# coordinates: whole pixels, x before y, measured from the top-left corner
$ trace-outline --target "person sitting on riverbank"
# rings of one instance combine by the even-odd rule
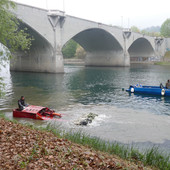
[[[166,87],[168,89],[170,89],[170,80],[167,80]]]
[[[21,96],[20,100],[18,100],[19,111],[20,110],[21,111],[26,107],[29,105],[25,103],[25,99],[24,96]]]

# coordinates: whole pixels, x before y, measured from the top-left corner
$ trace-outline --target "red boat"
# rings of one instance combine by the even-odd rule
[[[36,106],[32,105],[28,105],[30,106],[25,107],[21,112],[18,108],[13,110],[13,117],[28,118],[43,120],[47,120],[52,119],[61,118],[61,114],[57,113],[55,113],[55,111],[50,109],[46,107]]]

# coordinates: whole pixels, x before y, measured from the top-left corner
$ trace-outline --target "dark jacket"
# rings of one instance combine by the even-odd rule
[[[26,106],[28,105],[24,102],[26,101],[21,99],[19,100],[18,101],[18,106],[20,110],[23,110],[25,106]]]

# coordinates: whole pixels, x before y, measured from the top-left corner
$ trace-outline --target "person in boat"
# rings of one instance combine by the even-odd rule
[[[24,96],[21,96],[20,100],[18,100],[18,106],[20,111],[21,111],[26,107],[29,105],[25,103],[25,99]]]
[[[166,84],[166,88],[169,89],[170,89],[170,80],[167,80]]]
[[[160,88],[163,89],[164,87],[162,83],[160,83]]]

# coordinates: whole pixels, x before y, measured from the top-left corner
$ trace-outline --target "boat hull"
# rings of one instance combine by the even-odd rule
[[[53,112],[55,111],[53,110],[51,110],[45,107],[30,105],[29,106],[25,108],[25,109],[21,111],[18,109],[14,109],[13,112],[13,117],[24,118],[30,118],[32,119],[47,120],[61,118],[61,114]]]
[[[24,118],[38,119],[36,117],[36,114],[34,113],[23,112],[18,110],[19,109],[15,109],[14,111],[13,109],[13,117]]]
[[[164,87],[161,88],[160,86],[136,86],[130,85],[129,89],[126,90],[127,92],[132,93],[137,93],[151,95],[165,96],[169,96],[170,98],[170,89],[168,89]]]

